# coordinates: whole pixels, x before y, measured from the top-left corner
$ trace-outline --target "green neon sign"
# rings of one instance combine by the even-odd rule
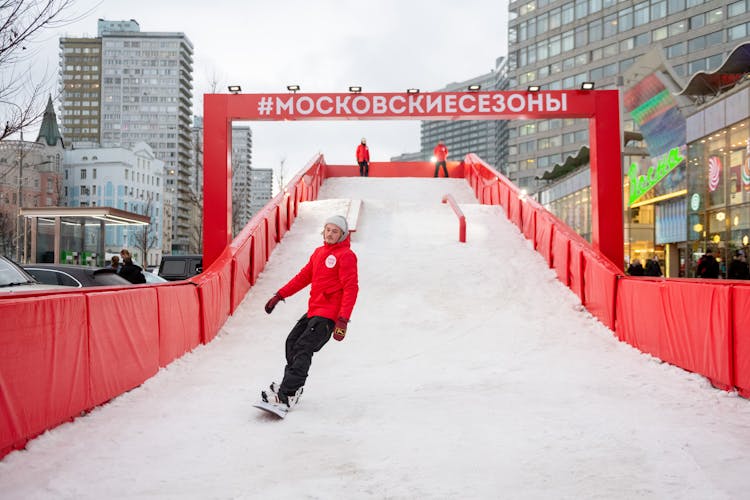
[[[632,163],[628,172],[630,183],[629,205],[631,205],[668,175],[676,167],[686,159],[680,153],[679,148],[675,147],[659,160],[656,165],[649,167],[645,175],[638,175],[638,164]]]

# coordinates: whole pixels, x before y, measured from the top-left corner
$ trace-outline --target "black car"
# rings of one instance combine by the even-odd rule
[[[59,264],[42,264],[38,263],[23,265],[24,269],[35,278],[38,282],[42,283],[78,287],[113,286],[132,285],[129,281],[119,275],[111,268],[98,268],[86,266]]]
[[[202,272],[202,255],[164,255],[161,259],[158,275],[163,278],[170,281],[185,280]]]

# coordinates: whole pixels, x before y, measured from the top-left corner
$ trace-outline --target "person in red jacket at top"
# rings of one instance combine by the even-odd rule
[[[448,177],[446,162],[448,154],[448,149],[442,140],[439,140],[438,143],[434,149],[433,153],[435,164],[435,168],[434,177],[439,177],[439,169],[442,164],[444,173],[446,178]]]
[[[362,138],[361,142],[358,146],[356,150],[356,156],[360,169],[360,175],[365,177],[369,176],[369,160],[370,162],[369,150],[366,144],[366,139]]]
[[[280,302],[311,284],[307,313],[298,320],[286,339],[286,364],[281,385],[274,382],[270,385],[270,391],[262,391],[261,396],[263,401],[292,408],[298,401],[307,378],[313,354],[319,351],[332,337],[338,341],[344,340],[349,320],[358,295],[358,280],[357,257],[351,249],[347,221],[343,216],[335,215],[326,220],[323,231],[324,244],[315,249],[307,264],[266,303],[265,310],[269,315]]]

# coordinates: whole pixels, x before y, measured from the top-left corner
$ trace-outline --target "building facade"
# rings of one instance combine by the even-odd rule
[[[33,207],[53,207],[64,203],[62,176],[65,147],[59,129],[51,98],[48,102],[36,141],[24,141],[22,131],[19,140],[0,140],[0,253],[14,258],[19,262],[26,262],[30,245],[28,221],[19,217],[20,208]]]
[[[164,163],[165,194],[171,206],[173,231],[170,253],[187,253],[190,245],[191,219],[192,97],[193,45],[183,32],[141,32],[137,21],[110,21],[99,19],[97,38],[61,38],[61,117],[64,133],[72,142],[74,147],[98,144],[105,148],[132,148],[141,141],[149,144],[157,158]],[[98,95],[94,92],[91,88],[98,88]]]
[[[143,228],[128,226],[107,226],[105,236],[105,252],[116,254],[123,248],[129,248],[136,261],[147,266],[158,266],[163,252],[163,241],[169,239],[170,224],[165,225],[164,198],[164,162],[157,158],[149,144],[142,142],[130,149],[122,148],[84,148],[65,151],[63,190],[69,206],[78,207],[104,206],[148,216],[151,220],[150,225]]]
[[[666,58],[679,76],[686,77],[698,71],[716,69],[733,48],[747,38],[750,28],[750,6],[746,0],[647,0],[639,2],[608,0],[521,0],[510,2],[509,45],[509,76],[512,88],[523,89],[532,84],[541,86],[542,90],[578,89],[583,82],[594,82],[597,89],[619,88],[623,75],[637,59],[655,46],[663,48]],[[588,120],[515,121],[510,124],[508,171],[510,178],[519,186],[532,192],[540,187],[537,179],[553,166],[576,154],[580,147],[588,144]],[[631,117],[623,112],[623,129],[638,131]]]
[[[251,176],[252,162],[252,132],[249,126],[232,126],[232,205],[233,209],[232,222],[234,234],[238,233],[249,221],[253,214],[251,188],[252,180]]]
[[[475,153],[490,165],[502,171],[506,158],[508,136],[506,120],[433,120],[421,122],[420,147],[422,160],[430,160],[434,148],[439,140],[443,140],[449,150],[449,159],[460,160],[468,153]],[[452,83],[436,92],[443,92],[466,91],[471,86],[477,86],[483,90],[504,90],[507,86],[506,58],[497,58],[495,69],[489,73],[461,82]]]
[[[269,203],[272,198],[273,186],[273,169],[250,169],[250,217],[259,212],[265,205]]]

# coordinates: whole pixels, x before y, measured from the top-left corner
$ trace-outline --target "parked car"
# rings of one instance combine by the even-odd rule
[[[0,294],[29,292],[58,289],[63,289],[67,288],[57,285],[40,283],[20,266],[10,259],[0,255]]]
[[[202,255],[164,255],[161,260],[158,275],[163,278],[170,281],[184,280],[189,278],[202,272]]]
[[[155,283],[162,283],[167,282],[169,281],[159,276],[154,272],[152,272],[144,270],[143,273],[146,278],[146,283],[154,284]]]
[[[61,285],[72,287],[114,286],[131,285],[129,281],[117,274],[116,271],[110,268],[99,268],[87,266],[60,264],[42,264],[38,263],[23,266],[25,270],[41,283]]]

